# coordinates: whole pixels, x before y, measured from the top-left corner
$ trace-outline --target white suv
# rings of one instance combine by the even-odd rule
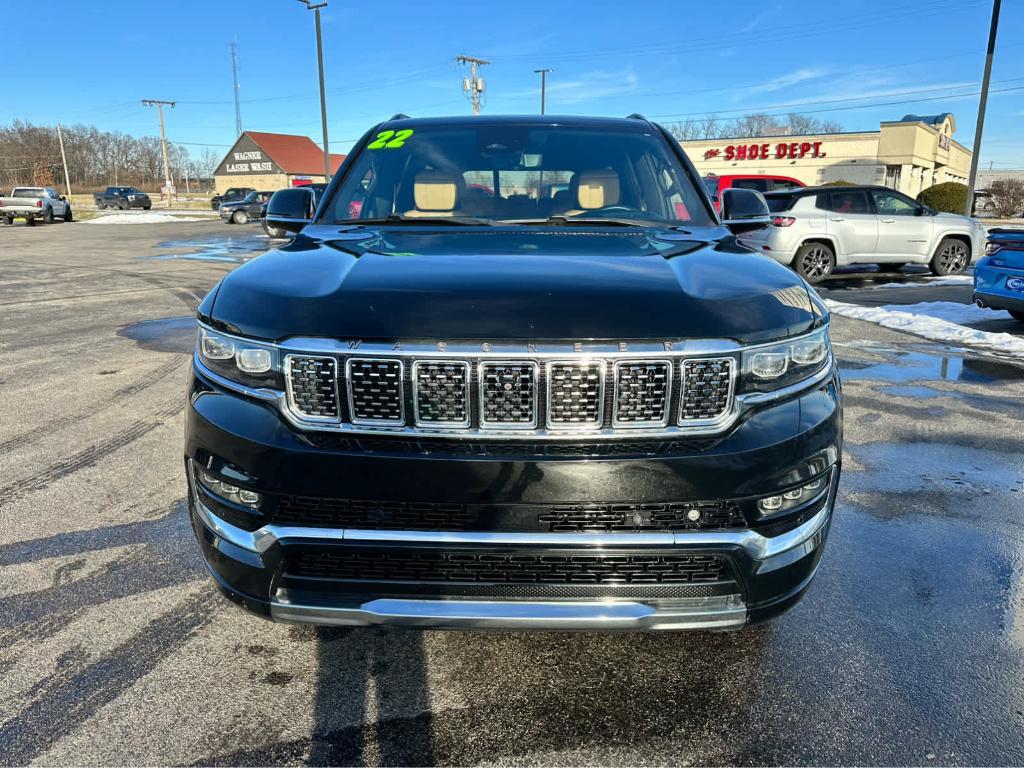
[[[742,243],[791,267],[811,283],[817,283],[829,275],[837,264],[877,263],[883,271],[897,271],[906,263],[926,264],[937,275],[958,274],[983,252],[985,226],[968,217],[937,212],[892,189],[874,186],[837,186],[799,189],[765,194],[772,217],[770,226],[739,236]]]

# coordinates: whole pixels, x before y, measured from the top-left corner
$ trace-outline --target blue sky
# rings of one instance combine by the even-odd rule
[[[539,79],[532,70],[549,66],[548,113],[609,115],[640,112],[662,123],[718,115],[722,119],[753,111],[798,111],[840,122],[846,130],[875,130],[880,122],[910,113],[954,112],[958,123],[955,139],[969,146],[973,138],[991,0],[864,0],[836,3],[825,0],[728,1],[719,3],[526,0],[513,2],[359,3],[333,0],[323,12],[329,124],[333,151],[344,151],[373,123],[399,111],[418,116],[469,113],[455,56],[468,53],[494,62],[482,71],[487,83],[485,113],[530,113],[539,109]],[[0,124],[17,118],[40,123],[85,123],[138,135],[157,133],[155,111],[139,105],[140,98],[178,100],[177,108],[167,112],[168,136],[198,153],[205,142],[220,154],[236,138],[228,42],[238,37],[243,124],[246,129],[306,134],[320,142],[320,126],[312,13],[296,0],[105,0],[87,3],[55,0],[62,9],[48,26],[45,45],[37,35],[15,35],[19,25],[5,25],[0,35],[5,60],[25,71],[44,51],[47,86],[9,81],[0,98]],[[1024,1],[1004,1],[982,155],[982,166],[1024,168]]]

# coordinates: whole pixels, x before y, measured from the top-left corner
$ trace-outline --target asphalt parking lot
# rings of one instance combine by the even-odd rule
[[[0,652],[0,764],[11,764],[591,764],[1024,764],[1024,445],[1020,423],[1024,397],[1024,367],[842,317],[833,320],[833,338],[844,375],[846,446],[840,501],[822,568],[804,602],[772,624],[732,634],[618,635],[326,630],[272,624],[243,613],[214,592],[186,519],[181,443],[185,380],[192,342],[191,312],[220,276],[269,245],[260,228],[181,222],[124,226],[64,225],[0,230]],[[853,274],[832,279],[823,294],[847,302],[969,301],[970,286],[927,287],[922,276]],[[872,282],[897,280],[921,287],[871,288]]]

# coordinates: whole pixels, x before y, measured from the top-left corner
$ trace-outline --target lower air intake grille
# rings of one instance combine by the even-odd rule
[[[746,522],[737,504],[733,502],[682,502],[678,503],[557,505],[538,515],[538,520],[553,532],[585,532],[589,531],[608,532],[667,531],[701,530],[746,527]]]
[[[337,419],[339,415],[339,408],[337,396],[337,364],[335,358],[325,357],[288,356],[288,383],[292,407],[304,416],[325,419]]]
[[[414,367],[415,419],[418,424],[456,426],[469,426],[469,408],[468,401],[469,367],[467,362],[417,362]]]
[[[466,509],[464,505],[454,504],[339,499],[288,495],[278,497],[276,506],[269,515],[273,523],[314,527],[337,528],[347,527],[377,529],[420,530],[465,530],[477,521],[477,514]]]
[[[410,550],[353,547],[349,548],[299,550],[288,558],[287,573],[291,576],[365,582],[465,583],[580,584],[678,584],[716,582],[728,579],[726,564],[722,556],[689,554],[523,554],[494,551]]]
[[[536,425],[536,365],[532,363],[484,363],[480,365],[481,426],[531,427]]]
[[[548,412],[547,417],[549,425],[574,426],[599,426],[602,420],[603,388],[603,363],[550,363],[547,372],[548,396]]]
[[[663,361],[648,362],[640,361],[618,364],[615,369],[615,400],[614,425],[656,426],[666,424],[669,407],[668,401],[671,373],[670,363]]]
[[[705,420],[715,419],[723,415],[730,409],[732,392],[732,371],[733,361],[730,357],[717,359],[685,360],[682,365],[683,378],[681,404],[680,408],[682,421]]]
[[[404,422],[403,367],[401,361],[349,358],[347,367],[348,391],[353,423],[386,424],[400,424]]]

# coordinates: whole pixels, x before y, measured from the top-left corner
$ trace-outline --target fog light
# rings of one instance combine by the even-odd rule
[[[697,522],[701,516],[699,509],[690,509],[687,513],[687,519],[693,522]]]
[[[259,494],[255,492],[243,489],[239,491],[238,495],[240,500],[244,503],[249,504],[258,504],[260,500]]]
[[[801,498],[803,491],[801,487],[796,489],[790,490],[783,493],[783,498],[787,500],[797,500]]]
[[[824,478],[820,477],[803,486],[803,489],[809,491],[813,491],[821,488],[824,482]]]
[[[777,378],[786,372],[788,365],[788,355],[784,352],[762,352],[753,355],[752,360],[752,373],[759,378]]]
[[[783,497],[779,495],[764,498],[759,501],[759,505],[762,510],[767,512],[780,510],[783,504]]]

